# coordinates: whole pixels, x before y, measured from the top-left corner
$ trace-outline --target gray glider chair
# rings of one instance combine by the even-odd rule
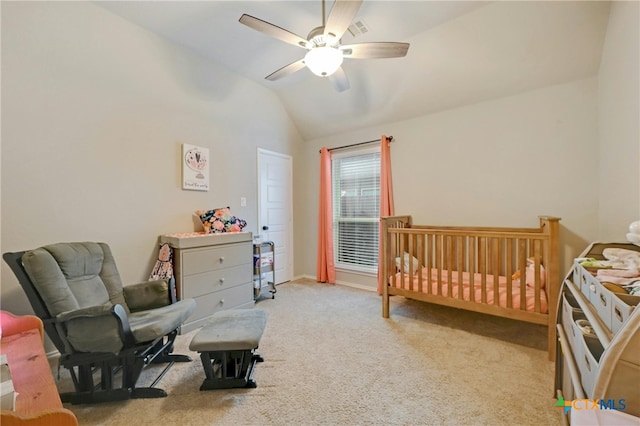
[[[36,315],[43,320],[46,332],[61,354],[59,363],[70,371],[76,392],[61,393],[62,401],[76,404],[142,398],[162,397],[167,395],[165,391],[155,386],[174,363],[192,361],[188,356],[171,354],[179,328],[195,309],[195,301],[191,299],[175,301],[174,280],[162,280],[123,286],[111,250],[107,244],[90,242],[53,244],[25,252],[4,253],[3,258],[8,263],[24,290]],[[135,387],[142,370],[151,363],[169,363],[148,387]]]

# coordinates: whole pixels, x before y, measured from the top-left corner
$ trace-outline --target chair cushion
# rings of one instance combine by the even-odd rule
[[[63,312],[75,310],[81,308],[79,304],[67,282],[67,280],[55,259],[45,248],[39,248],[27,252],[23,255],[22,260],[24,268],[40,295],[51,315],[55,316]]]
[[[157,280],[147,282],[129,285],[123,287],[124,296],[131,312],[141,311],[165,306],[170,303],[170,291],[169,284],[163,280]]]
[[[209,352],[254,349],[257,348],[267,322],[267,315],[266,311],[255,309],[233,309],[216,312],[194,337],[190,343],[190,350],[201,352]]]
[[[121,304],[128,313],[129,310],[123,295],[122,284],[109,247],[105,243],[79,242],[77,243],[61,243],[45,246],[25,253],[22,259],[26,271],[41,295],[50,313],[54,316],[60,313],[86,307],[103,305],[108,302],[112,304]]]
[[[195,309],[196,305],[194,299],[186,299],[170,305],[145,311],[135,312],[128,315],[129,322],[136,342],[140,343],[150,341],[165,335],[180,326],[192,313]]]
[[[112,254],[110,247],[104,243],[97,243],[103,251],[104,259],[100,275],[109,294],[109,298],[112,304],[119,304],[123,306],[128,314],[129,308],[126,302],[123,292],[123,286],[118,269],[117,269],[115,260]]]
[[[119,329],[116,318],[110,312],[111,306],[95,306],[82,310],[87,314],[84,316],[79,316],[65,321],[66,335],[68,342],[76,352],[105,352],[118,353],[124,345],[119,333]],[[65,315],[63,314],[59,319],[63,319]]]

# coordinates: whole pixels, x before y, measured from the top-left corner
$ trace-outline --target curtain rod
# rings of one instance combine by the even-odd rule
[[[362,145],[377,142],[381,141],[379,140],[381,139],[377,139],[375,140],[374,140],[347,145],[333,148],[329,148],[328,151],[330,151],[349,148]],[[393,141],[393,136],[389,136],[387,137],[390,142]],[[321,151],[322,150],[318,151],[321,152]]]

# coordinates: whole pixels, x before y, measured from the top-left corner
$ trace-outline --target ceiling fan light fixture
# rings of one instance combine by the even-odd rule
[[[343,53],[336,48],[328,46],[320,46],[309,50],[305,56],[305,64],[316,76],[326,77],[336,72],[343,62]]]

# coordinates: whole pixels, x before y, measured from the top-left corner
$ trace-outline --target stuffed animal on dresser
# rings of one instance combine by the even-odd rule
[[[151,280],[158,280],[172,278],[173,276],[173,250],[168,243],[160,244],[160,246],[158,254],[158,258],[149,278]]]

